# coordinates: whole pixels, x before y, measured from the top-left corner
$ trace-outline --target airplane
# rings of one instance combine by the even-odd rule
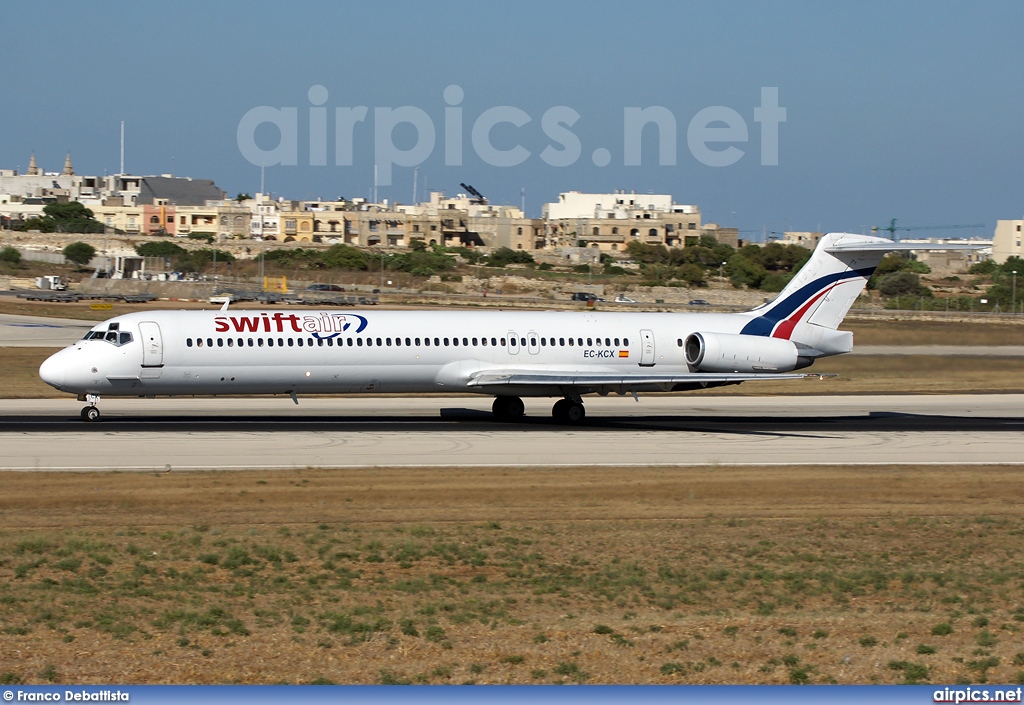
[[[297,405],[297,394],[390,393],[411,394],[450,392],[492,395],[494,418],[508,422],[524,416],[523,397],[555,397],[551,415],[560,423],[577,424],[585,419],[584,395],[633,395],[650,392],[681,392],[762,380],[795,380],[813,375],[798,372],[821,358],[852,351],[853,334],[837,329],[884,255],[894,250],[965,249],[972,245],[909,245],[879,237],[833,232],[822,237],[810,258],[775,299],[748,312],[714,313],[526,311],[229,311],[226,303],[220,310],[158,311],[125,314],[96,325],[81,340],[47,358],[38,369],[42,381],[87,403],[80,413],[84,421],[99,421],[101,396],[289,395]]]

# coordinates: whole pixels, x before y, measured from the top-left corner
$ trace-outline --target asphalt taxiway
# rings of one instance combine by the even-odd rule
[[[79,419],[80,404],[72,400],[3,400],[0,405],[0,470],[153,470],[354,467],[686,466],[701,465],[989,464],[1019,463],[1024,456],[1024,395],[1002,395],[734,397],[673,396],[630,398],[586,398],[588,416],[583,426],[563,427],[550,420],[550,400],[526,400],[528,417],[517,423],[499,423],[490,418],[490,397],[380,397],[304,398],[297,407],[287,398],[103,399],[103,420],[92,425]]]

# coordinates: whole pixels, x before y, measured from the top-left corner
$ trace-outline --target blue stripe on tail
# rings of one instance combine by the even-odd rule
[[[859,277],[869,278],[876,269],[872,267],[856,270],[848,270],[823,276],[805,285],[774,305],[771,309],[761,316],[752,320],[741,329],[741,334],[754,335],[769,337],[777,324],[786,318],[797,310],[812,297],[824,288],[844,279],[851,279]]]

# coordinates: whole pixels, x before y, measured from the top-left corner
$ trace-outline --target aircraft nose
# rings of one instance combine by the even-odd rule
[[[46,383],[58,389],[60,389],[65,383],[66,365],[59,352],[46,359],[41,365],[39,369],[39,377]]]

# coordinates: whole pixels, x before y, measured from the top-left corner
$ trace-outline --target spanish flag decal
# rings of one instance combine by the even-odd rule
[[[628,350],[620,350],[618,354],[619,358],[628,358],[629,354]]]

